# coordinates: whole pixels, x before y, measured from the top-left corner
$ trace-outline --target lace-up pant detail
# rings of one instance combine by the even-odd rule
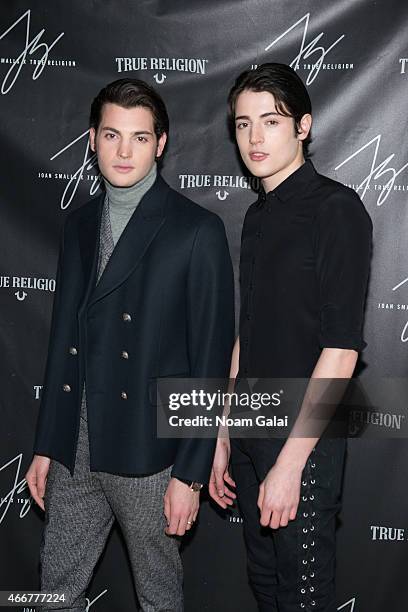
[[[303,473],[301,491],[301,497],[299,508],[301,526],[301,566],[300,570],[301,574],[300,591],[300,609],[304,610],[315,609],[316,605],[315,595],[316,591],[316,581],[317,581],[315,569],[316,565],[316,559],[315,555],[316,547],[315,535],[317,532],[317,517],[315,499],[315,488],[316,480],[315,476],[316,464],[316,452],[314,448],[311,456],[306,465]]]
[[[302,474],[300,498],[296,519],[287,525],[276,530],[261,527],[259,510],[257,504],[259,485],[275,462],[283,445],[283,440],[232,440],[232,469],[237,484],[238,502],[244,521],[244,534],[247,551],[248,576],[261,612],[336,612],[335,591],[335,542],[336,516],[340,508],[340,497],[345,449],[345,440],[321,440],[310,456]]]

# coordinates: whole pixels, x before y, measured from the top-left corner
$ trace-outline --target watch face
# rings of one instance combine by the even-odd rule
[[[200,491],[202,489],[203,485],[202,483],[192,482],[190,486],[191,489],[196,492]]]

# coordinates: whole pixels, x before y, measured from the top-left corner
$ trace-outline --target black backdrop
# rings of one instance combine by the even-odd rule
[[[408,305],[407,197],[408,185],[407,105],[408,64],[408,5],[401,0],[310,0],[291,2],[280,0],[210,0],[191,2],[185,0],[10,1],[0,4],[1,215],[0,266],[1,431],[0,444],[0,590],[38,588],[38,550],[42,529],[41,511],[29,505],[24,475],[28,466],[41,393],[53,295],[59,232],[68,211],[82,204],[100,189],[94,160],[87,146],[87,120],[90,101],[104,84],[122,76],[138,76],[157,86],[168,106],[171,122],[170,140],[162,171],[170,185],[222,216],[227,228],[232,256],[236,265],[243,214],[255,197],[227,132],[225,99],[230,86],[239,71],[268,60],[291,63],[307,83],[314,104],[313,161],[320,171],[357,189],[374,221],[374,254],[366,316],[364,375],[405,377],[407,373]],[[406,576],[408,541],[407,442],[390,438],[383,441],[350,441],[339,536],[338,605],[345,612],[406,612],[408,591]],[[225,515],[204,502],[197,530],[184,549],[186,611],[256,610],[246,579],[241,524],[237,510]],[[91,584],[90,609],[100,612],[134,610],[133,588],[120,533],[114,531]]]

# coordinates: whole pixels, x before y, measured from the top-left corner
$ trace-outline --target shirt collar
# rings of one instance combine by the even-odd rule
[[[281,201],[284,202],[292,198],[292,197],[302,195],[306,190],[316,174],[316,171],[313,164],[310,160],[306,160],[303,164],[283,181],[273,190],[266,193],[262,185],[259,195],[258,205],[262,205],[263,202],[267,201],[271,202],[273,198],[277,198]]]

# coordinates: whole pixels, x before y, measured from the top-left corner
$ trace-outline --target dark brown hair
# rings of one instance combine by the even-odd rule
[[[116,104],[124,108],[143,107],[149,109],[153,115],[154,129],[155,133],[158,139],[164,133],[168,134],[169,130],[169,120],[167,110],[163,100],[153,87],[141,80],[137,79],[119,79],[105,86],[99,93],[92,102],[89,121],[90,126],[97,130],[101,120],[102,111],[104,104],[109,103]]]
[[[285,116],[293,117],[295,126],[295,133],[298,134],[300,121],[305,114],[311,114],[312,110],[311,101],[304,83],[292,68],[286,64],[274,63],[263,63],[253,70],[247,70],[239,75],[229,93],[228,101],[230,125],[235,125],[235,109],[238,96],[245,90],[260,92],[265,91],[271,93],[274,97],[277,112]],[[309,146],[312,141],[310,131],[307,138],[302,141],[304,157],[309,156]]]

